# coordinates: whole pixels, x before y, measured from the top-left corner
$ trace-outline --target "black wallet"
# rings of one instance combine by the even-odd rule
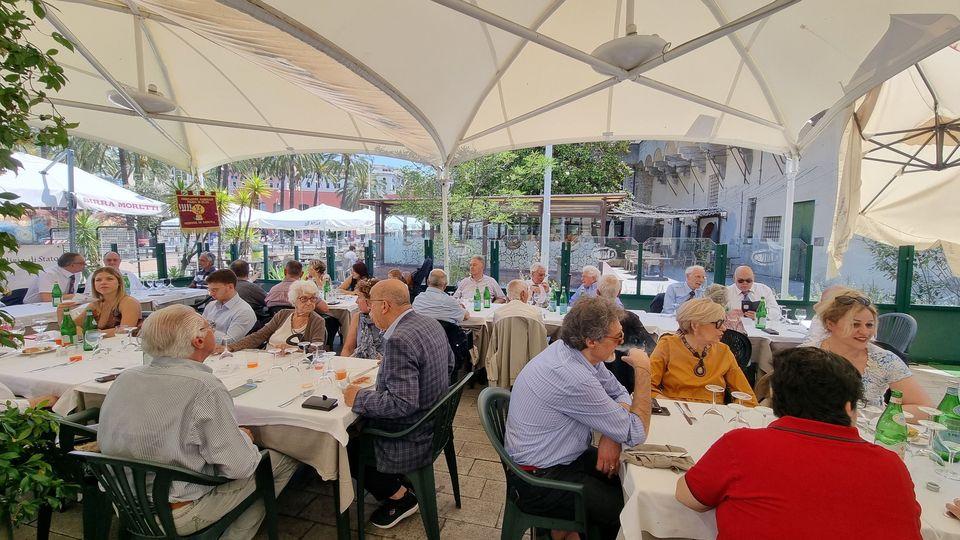
[[[657,400],[653,398],[651,403],[652,407],[652,415],[670,416],[670,411],[664,407],[661,406]]]
[[[338,400],[334,398],[330,398],[325,395],[320,396],[311,396],[303,402],[301,406],[304,408],[325,411],[330,411],[338,406]]]
[[[759,308],[760,301],[755,301],[741,300],[741,309],[744,313],[749,312],[756,312]]]

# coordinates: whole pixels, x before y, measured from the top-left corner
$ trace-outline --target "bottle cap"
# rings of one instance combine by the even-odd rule
[[[931,481],[926,483],[926,489],[932,492],[939,492],[940,490],[940,485],[935,482]]]

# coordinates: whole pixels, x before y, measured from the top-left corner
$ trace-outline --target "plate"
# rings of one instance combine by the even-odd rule
[[[338,300],[335,300],[331,301],[327,301],[326,303],[329,305],[337,305],[341,303],[342,302]]]
[[[21,352],[21,355],[30,356],[45,354],[56,350],[56,347],[49,345],[45,345],[41,346],[33,346],[24,348]]]

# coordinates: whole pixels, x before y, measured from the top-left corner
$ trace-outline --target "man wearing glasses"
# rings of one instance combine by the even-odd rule
[[[780,319],[781,311],[774,292],[771,288],[764,284],[756,282],[753,270],[748,266],[738,266],[734,274],[734,284],[727,287],[727,310],[741,310],[744,316],[755,319],[761,297],[765,300],[768,319],[775,321]]]
[[[619,529],[619,516],[624,504],[618,472],[621,444],[633,446],[644,442],[648,435],[651,410],[650,360],[642,349],[632,349],[622,359],[636,371],[632,397],[607,369],[603,362],[613,359],[615,350],[623,341],[623,331],[619,319],[620,310],[606,299],[585,297],[578,301],[564,319],[560,338],[531,360],[519,374],[513,388],[505,436],[506,450],[521,468],[538,477],[584,484],[584,497],[588,519],[601,528],[601,538],[615,538]],[[574,513],[574,496],[568,492],[530,486],[508,473],[506,483],[519,494],[518,506],[525,512],[548,517],[568,518]],[[592,431],[602,433],[598,448],[591,447]]]
[[[50,302],[52,298],[52,292],[54,284],[58,284],[63,295],[62,300],[71,299],[83,282],[82,273],[86,265],[84,257],[78,253],[72,252],[66,252],[57,259],[57,267],[41,272],[33,281],[28,289],[23,301],[25,303]]]

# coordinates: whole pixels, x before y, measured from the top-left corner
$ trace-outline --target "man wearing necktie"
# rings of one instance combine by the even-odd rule
[[[27,303],[50,302],[52,298],[52,292],[54,284],[58,284],[63,295],[63,300],[68,300],[76,293],[77,285],[82,281],[82,273],[86,265],[84,257],[78,253],[72,252],[66,252],[57,259],[57,267],[46,270],[38,274],[28,289],[23,302]]]
[[[768,319],[776,321],[780,319],[780,308],[777,302],[775,294],[771,288],[761,283],[756,282],[753,270],[748,266],[740,266],[735,271],[733,284],[727,287],[728,291],[727,295],[728,301],[727,310],[740,310],[748,301],[753,309],[744,311],[743,315],[752,319],[756,317],[756,305],[762,297],[765,301]]]
[[[674,314],[681,304],[693,298],[701,298],[703,295],[702,287],[706,279],[705,270],[703,266],[696,265],[688,267],[685,271],[685,282],[680,282],[674,283],[668,286],[665,292],[664,297],[663,309],[662,313],[667,314]]]

